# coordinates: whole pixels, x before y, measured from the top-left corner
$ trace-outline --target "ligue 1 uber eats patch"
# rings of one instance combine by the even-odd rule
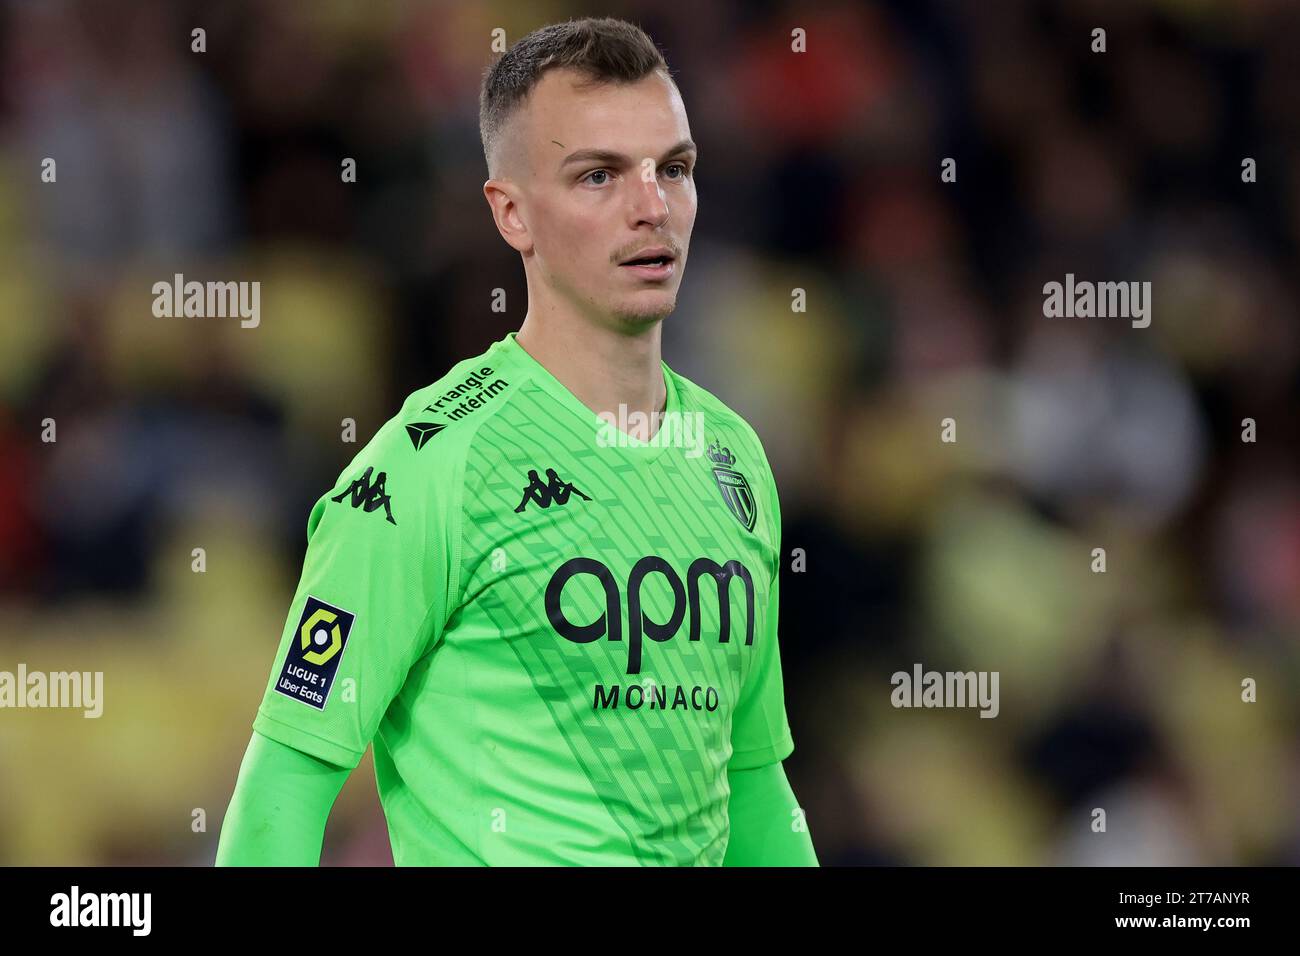
[[[291,644],[274,690],[323,711],[333,685],[336,672],[355,618],[351,613],[308,595],[295,637]]]

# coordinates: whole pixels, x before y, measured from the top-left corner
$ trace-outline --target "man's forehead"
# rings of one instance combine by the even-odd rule
[[[547,164],[558,163],[573,149],[598,148],[622,151],[643,148],[659,151],[690,137],[684,106],[674,85],[657,72],[632,83],[584,84],[584,77],[572,69],[547,71],[533,90],[528,107],[530,144]]]

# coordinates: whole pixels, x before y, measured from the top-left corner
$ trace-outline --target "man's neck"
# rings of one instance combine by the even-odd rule
[[[530,310],[516,336],[516,342],[594,413],[606,413],[619,422],[650,422],[648,428],[635,423],[629,431],[632,436],[648,442],[659,428],[659,415],[666,407],[666,392],[661,363],[661,331],[659,323],[637,335],[625,335],[584,322],[539,315]],[[626,414],[620,415],[620,406],[625,406]]]

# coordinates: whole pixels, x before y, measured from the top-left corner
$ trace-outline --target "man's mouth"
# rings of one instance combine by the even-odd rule
[[[620,264],[620,268],[625,268],[642,278],[651,279],[663,279],[672,275],[675,270],[675,258],[669,251],[656,249],[647,251]]]

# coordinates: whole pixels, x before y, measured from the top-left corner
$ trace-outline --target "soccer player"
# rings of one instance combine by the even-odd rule
[[[489,177],[483,189],[500,235],[523,257],[529,300],[523,326],[412,394],[316,503],[309,516],[305,563],[220,837],[217,864],[318,864],[327,815],[344,781],[372,742],[378,789],[397,865],[818,865],[807,826],[781,765],[794,748],[784,705],[777,627],[781,518],[774,480],[757,435],[733,410],[662,362],[660,322],[674,310],[696,212],[695,148],[679,91],[656,45],[635,25],[607,18],[552,24],[521,39],[486,73],[479,108]]]

